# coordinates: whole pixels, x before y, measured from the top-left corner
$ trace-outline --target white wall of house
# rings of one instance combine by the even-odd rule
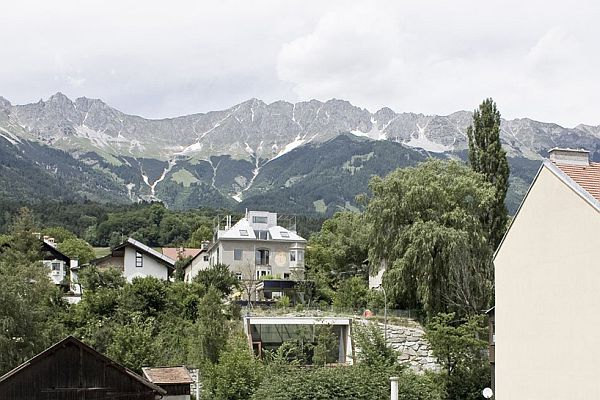
[[[54,259],[52,260],[44,260],[43,263],[49,270],[49,275],[53,283],[58,285],[64,280],[67,274],[67,271],[69,267],[65,262],[61,260]]]
[[[207,269],[209,266],[209,256],[208,252],[203,251],[196,257],[192,261],[184,270],[184,282],[190,283],[198,273],[199,271]]]
[[[161,263],[154,258],[146,254],[139,252],[142,258],[142,267],[136,266],[136,253],[138,253],[133,246],[126,246],[124,256],[124,269],[123,273],[128,282],[131,282],[134,278],[152,276],[160,279],[167,280],[168,278],[168,270],[165,264]]]
[[[496,372],[495,376],[496,400],[535,399],[600,399],[600,347],[598,343],[600,323],[600,212],[589,204],[583,197],[557,177],[548,167],[543,167],[538,176],[495,257],[495,326]]]

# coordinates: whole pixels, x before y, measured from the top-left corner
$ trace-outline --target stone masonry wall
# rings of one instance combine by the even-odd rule
[[[434,371],[439,371],[439,366],[435,358],[426,339],[424,330],[416,323],[412,327],[404,326],[392,325],[388,323],[387,328],[387,342],[392,348],[400,353],[399,360],[404,363],[408,363],[411,369],[417,372]],[[376,323],[383,333],[385,331],[383,323]],[[357,322],[367,323],[367,320],[357,320]]]

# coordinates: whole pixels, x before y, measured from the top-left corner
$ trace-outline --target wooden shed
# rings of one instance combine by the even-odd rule
[[[185,366],[180,366],[176,367],[158,367],[150,368],[144,367],[143,371],[145,378],[164,389],[167,393],[164,397],[164,399],[175,400],[190,400],[191,384],[194,382],[188,370]]]
[[[139,375],[106,357],[72,336],[69,336],[17,367],[0,378],[0,400],[105,400],[109,399],[132,400],[152,400],[159,399],[166,394],[165,390],[148,381]]]

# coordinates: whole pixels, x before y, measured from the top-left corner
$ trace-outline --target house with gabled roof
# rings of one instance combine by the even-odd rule
[[[592,162],[586,150],[552,149],[540,168],[494,257],[495,279],[494,335],[495,399],[583,399],[600,398],[600,349],[598,345],[600,316],[600,163]]]
[[[298,235],[294,227],[286,228],[278,224],[278,217],[277,213],[262,211],[247,211],[244,217],[232,225],[231,216],[227,217],[225,226],[216,228],[214,241],[208,249],[209,265],[222,264],[228,265],[231,271],[237,275],[240,280],[249,281],[256,281],[268,278],[274,278],[285,281],[296,281],[304,278],[304,254],[306,246],[306,239]],[[283,293],[283,289],[290,290],[280,285],[274,289],[264,286],[261,290],[266,299],[279,296]]]
[[[130,282],[137,277],[143,277],[152,276],[159,279],[168,280],[174,270],[175,261],[167,256],[132,238],[128,238],[127,240],[112,249],[108,255],[91,261],[91,264],[101,268],[114,267],[122,271],[124,277]]]
[[[164,389],[168,393],[162,398],[165,400],[190,400],[191,396],[191,385],[194,381],[187,367],[183,366],[178,366],[176,367],[146,367],[142,368],[145,378],[149,381]]]
[[[0,400],[43,400],[50,399],[57,400],[90,399],[151,400],[159,399],[166,395],[166,391],[130,370],[110,359],[74,337],[70,336],[57,343],[0,377]]]

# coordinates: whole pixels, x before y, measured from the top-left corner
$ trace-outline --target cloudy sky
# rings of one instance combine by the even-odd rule
[[[7,3],[0,8],[0,94],[16,104],[38,101],[59,90],[72,98],[83,96],[100,98],[124,112],[157,118],[226,108],[253,97],[269,102],[281,99],[292,101],[340,98],[374,111],[384,106],[400,111],[445,114],[475,107],[483,98],[493,96],[505,118],[527,117],[572,126],[581,123],[600,125],[600,1],[538,1],[534,0],[374,1],[260,1],[256,0],[224,1],[138,1],[27,0]]]

